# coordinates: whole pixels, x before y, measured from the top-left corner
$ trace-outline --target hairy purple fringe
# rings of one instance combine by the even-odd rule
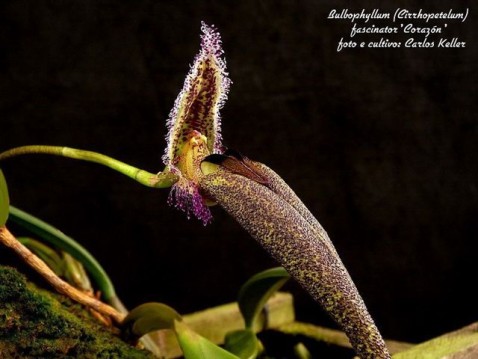
[[[168,204],[182,210],[186,215],[189,220],[192,215],[202,221],[203,225],[209,224],[212,220],[212,215],[209,209],[204,202],[203,198],[199,192],[198,186],[194,183],[183,178],[172,186],[168,199]]]
[[[209,26],[202,21],[201,26],[202,35],[201,36],[201,48],[194,61],[186,78],[182,89],[175,101],[175,103],[169,115],[167,123],[168,130],[166,150],[162,158],[165,165],[171,166],[175,158],[171,158],[178,140],[177,133],[179,131],[178,126],[182,127],[184,125],[179,123],[178,112],[184,99],[189,96],[194,83],[198,75],[198,65],[212,55],[219,69],[220,81],[220,93],[218,101],[214,106],[214,115],[212,119],[215,136],[213,147],[213,153],[222,153],[221,119],[219,111],[223,106],[226,101],[230,86],[232,82],[229,78],[226,69],[226,61],[222,57],[223,53],[221,37],[214,26]],[[191,130],[199,130],[192,127]]]

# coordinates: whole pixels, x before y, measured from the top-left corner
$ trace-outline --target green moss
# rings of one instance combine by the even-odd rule
[[[12,268],[0,266],[0,351],[2,358],[129,358],[155,358],[151,353],[131,347],[115,336],[114,331],[103,326],[79,305],[62,296],[38,289],[34,285],[27,283],[25,277]]]

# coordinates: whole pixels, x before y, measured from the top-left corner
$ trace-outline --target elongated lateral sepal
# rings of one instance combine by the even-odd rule
[[[252,161],[245,162],[245,157],[233,155],[227,155],[232,152],[228,150],[223,154],[213,154],[206,157],[201,163],[208,162],[219,165],[227,170],[232,173],[238,174],[246,177],[254,181],[267,186],[269,184],[267,178],[257,171],[255,170],[254,166],[251,166]]]
[[[264,164],[256,161],[253,161],[246,157],[241,155],[244,161],[249,167],[253,168],[256,173],[264,178],[266,178],[270,189],[281,198],[291,205],[311,226],[315,232],[315,234],[325,242],[329,243],[329,247],[332,251],[336,250],[329,238],[327,233],[318,221],[296,194],[284,180],[273,170]]]
[[[206,194],[220,205],[244,227],[291,275],[323,307],[345,332],[358,355],[363,359],[389,359],[390,355],[381,336],[351,278],[330,242],[317,234],[317,230],[305,217],[289,203],[269,188],[246,177],[220,169],[201,178],[200,187]]]

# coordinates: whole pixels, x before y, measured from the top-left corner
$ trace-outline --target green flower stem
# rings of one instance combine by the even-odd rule
[[[170,171],[166,170],[157,174],[150,173],[127,164],[112,158],[95,152],[59,146],[32,145],[14,148],[6,151],[0,154],[0,161],[21,155],[30,154],[47,154],[92,162],[100,164],[108,167],[127,176],[148,187],[161,188],[166,188],[170,187],[178,180],[178,176]]]

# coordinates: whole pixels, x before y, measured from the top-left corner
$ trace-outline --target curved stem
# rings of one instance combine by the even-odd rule
[[[21,155],[30,154],[46,154],[53,155],[97,163],[108,167],[127,176],[148,187],[161,188],[166,188],[170,187],[178,180],[178,176],[167,169],[157,174],[150,173],[144,170],[132,166],[112,158],[95,152],[66,147],[57,146],[35,145],[17,147],[6,151],[0,154],[0,161]]]

